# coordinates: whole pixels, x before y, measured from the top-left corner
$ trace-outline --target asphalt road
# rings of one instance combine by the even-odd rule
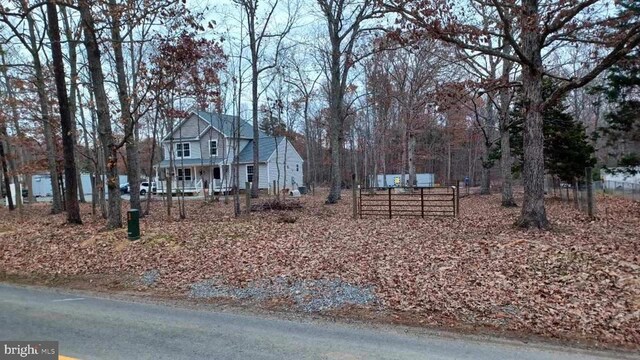
[[[415,334],[399,328],[376,329],[353,325],[329,323],[323,321],[283,320],[253,315],[191,309],[98,297],[79,292],[71,292],[0,284],[0,340],[59,340],[61,354],[81,359],[519,359],[591,359],[628,358],[632,355],[613,353],[598,353],[552,346],[526,344],[522,342],[437,334]]]

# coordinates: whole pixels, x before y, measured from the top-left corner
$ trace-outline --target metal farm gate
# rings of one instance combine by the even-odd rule
[[[416,217],[441,216],[457,216],[459,213],[459,187],[453,186],[448,187],[395,188],[383,188],[359,189],[358,206],[360,219],[364,216],[384,216],[390,218],[402,216]]]

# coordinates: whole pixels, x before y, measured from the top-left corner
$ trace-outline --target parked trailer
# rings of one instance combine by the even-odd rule
[[[51,178],[49,174],[37,174],[32,176],[32,184],[31,188],[33,193],[35,197],[48,197],[52,196]],[[85,196],[92,196],[91,179],[91,174],[84,173],[86,174],[81,174],[81,178],[82,186]],[[119,183],[122,184],[127,183],[127,176],[123,175],[119,175]],[[108,192],[105,186],[105,194]]]
[[[378,174],[377,176],[376,187],[408,187],[409,175],[405,173],[405,184],[402,184],[402,174]],[[416,187],[433,187],[435,183],[435,179],[434,174],[430,173],[420,173],[416,175]]]

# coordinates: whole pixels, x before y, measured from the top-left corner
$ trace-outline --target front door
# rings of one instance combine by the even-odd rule
[[[221,174],[220,167],[214,167],[213,170],[213,174],[214,184],[216,188],[220,188],[221,184]]]

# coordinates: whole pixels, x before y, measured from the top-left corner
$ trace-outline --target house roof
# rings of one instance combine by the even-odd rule
[[[285,137],[277,137],[277,141],[273,137],[265,136],[259,138],[258,147],[259,145],[259,162],[266,162],[275,151],[277,146]],[[253,161],[253,140],[251,140],[244,148],[240,153],[239,158],[239,163],[249,163]]]
[[[234,138],[234,120],[240,117],[235,116],[198,110],[194,112],[213,127],[217,129],[227,137]],[[249,123],[245,121],[240,121],[240,138],[253,139],[253,126]],[[260,137],[267,135],[260,131]]]

